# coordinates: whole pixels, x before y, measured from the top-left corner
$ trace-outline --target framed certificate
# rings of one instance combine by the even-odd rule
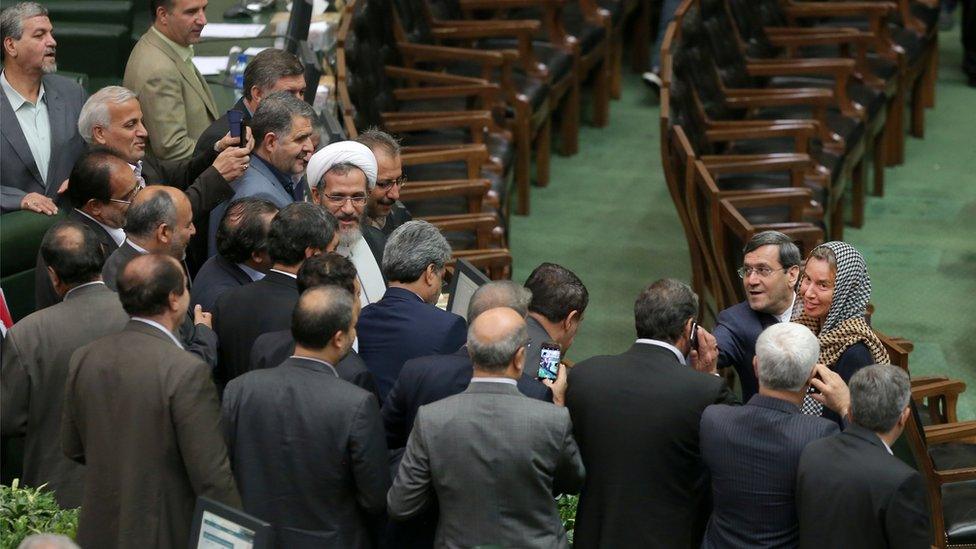
[[[205,497],[198,497],[195,509],[189,544],[190,549],[271,549],[273,545],[273,530],[271,525],[241,511]]]

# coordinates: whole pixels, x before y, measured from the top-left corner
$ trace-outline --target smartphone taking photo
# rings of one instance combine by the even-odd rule
[[[540,346],[540,361],[538,367],[537,378],[541,380],[555,380],[558,376],[559,366],[561,359],[561,350],[559,344],[552,342],[543,342]]]
[[[235,110],[228,110],[227,114],[230,136],[239,138],[240,139],[238,147],[246,147],[246,125],[243,119],[243,112]]]

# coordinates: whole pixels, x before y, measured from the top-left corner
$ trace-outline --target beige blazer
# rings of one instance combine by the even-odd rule
[[[138,94],[149,136],[151,153],[160,160],[180,159],[191,156],[199,136],[219,116],[212,93],[198,70],[184,62],[173,48],[168,45],[150,28],[140,39],[134,48],[128,60],[125,71],[123,85]]]

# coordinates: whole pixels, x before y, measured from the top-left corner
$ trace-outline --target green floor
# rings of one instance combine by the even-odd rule
[[[957,30],[941,34],[941,55],[936,107],[926,112],[926,139],[907,138],[905,165],[888,169],[885,197],[870,197],[862,230],[848,229],[844,237],[864,253],[873,282],[874,324],[880,331],[912,340],[916,346],[910,362],[914,375],[941,374],[964,380],[971,388],[959,402],[960,418],[976,419],[976,273],[976,117],[976,90],[966,87],[960,68],[962,53]],[[622,352],[634,339],[633,302],[641,287],[663,276],[689,281],[690,269],[685,238],[665,183],[661,166],[658,110],[637,75],[625,71],[623,98],[612,103],[609,128],[583,127],[580,136],[580,154],[568,158],[553,156],[551,186],[532,189],[531,216],[512,218],[510,244],[515,260],[514,279],[521,281],[543,260],[561,264],[578,274],[590,290],[590,303],[580,332],[568,356],[577,361],[598,354]]]

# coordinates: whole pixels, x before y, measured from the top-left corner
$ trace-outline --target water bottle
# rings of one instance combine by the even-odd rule
[[[233,78],[233,83],[235,90],[235,95],[238,99],[243,95],[244,81],[244,73],[247,63],[247,56],[241,52],[237,57],[237,61],[233,66],[231,70],[231,74]]]

